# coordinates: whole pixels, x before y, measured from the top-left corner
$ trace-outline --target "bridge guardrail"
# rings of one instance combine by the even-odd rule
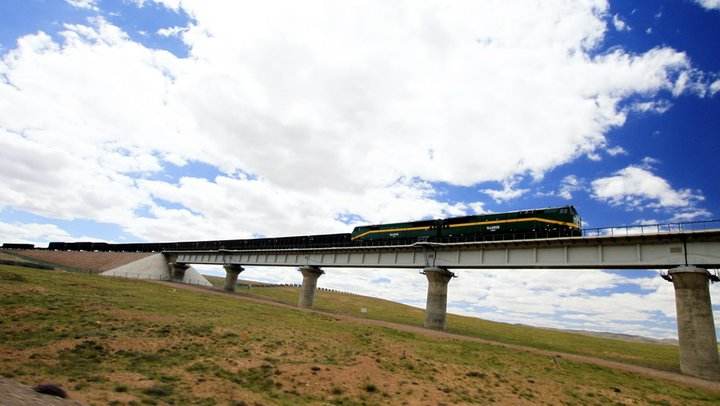
[[[582,230],[584,236],[590,237],[597,236],[620,236],[643,235],[650,235],[708,230],[715,229],[720,229],[720,219],[711,220],[684,222],[645,224],[591,228],[586,228]]]

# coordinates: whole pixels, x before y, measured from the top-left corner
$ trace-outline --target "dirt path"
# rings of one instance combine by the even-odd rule
[[[170,282],[159,282],[158,283],[176,288],[232,297],[258,303],[271,304],[276,306],[321,314],[340,320],[375,326],[379,326],[441,339],[453,339],[469,341],[492,345],[525,352],[547,356],[553,358],[595,365],[641,375],[649,377],[671,381],[689,386],[702,388],[720,393],[720,382],[715,382],[689,376],[678,373],[629,364],[588,356],[552,351],[539,349],[525,346],[510,344],[468,336],[427,329],[422,327],[395,323],[385,321],[368,319],[309,309],[303,309],[283,303],[260,297],[233,294],[216,289]]]

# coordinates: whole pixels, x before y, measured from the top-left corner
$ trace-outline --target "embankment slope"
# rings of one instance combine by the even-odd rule
[[[14,250],[8,253],[24,258],[48,264],[53,264],[72,269],[79,270],[91,273],[100,273],[139,260],[155,253],[115,252],[97,252],[75,251],[65,251],[39,250]]]

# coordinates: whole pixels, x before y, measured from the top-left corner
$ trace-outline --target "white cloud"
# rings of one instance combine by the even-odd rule
[[[74,7],[84,9],[96,11],[100,10],[97,6],[97,1],[95,0],[65,0],[66,2]]]
[[[56,225],[44,223],[8,223],[0,221],[0,242],[25,243],[45,244],[51,241],[62,241],[91,240],[92,238],[83,236],[79,237],[73,237],[67,232]]]
[[[546,197],[549,196],[555,196],[560,197],[564,199],[569,200],[573,198],[573,193],[579,191],[586,189],[584,180],[580,178],[575,175],[568,175],[561,180],[559,185],[556,190],[551,190],[547,192],[540,191],[536,192],[536,196]]]
[[[602,156],[598,153],[594,151],[590,152],[589,152],[586,154],[587,158],[591,160],[592,161],[598,162],[602,160]]]
[[[617,31],[630,31],[631,27],[624,21],[620,18],[618,14],[614,14],[612,18],[612,22],[614,27]]]
[[[676,190],[672,188],[666,180],[653,174],[648,167],[629,166],[618,171],[612,176],[597,179],[592,182],[593,197],[599,200],[608,202],[613,205],[621,205],[633,209],[641,210],[645,208],[681,208],[692,207],[695,202],[704,200],[702,195],[689,189]]]
[[[711,96],[713,96],[718,92],[720,91],[720,79],[713,82],[712,82],[709,88],[709,89]]]
[[[643,112],[650,112],[660,114],[662,114],[666,112],[672,107],[672,103],[666,100],[657,100],[655,101],[638,102],[631,105],[630,108],[632,111]]]
[[[491,213],[491,211],[487,210],[484,206],[484,202],[473,202],[468,204],[468,205],[471,209],[473,214],[478,214],[476,215]]]
[[[707,9],[720,9],[720,0],[695,0],[696,3]]]
[[[135,187],[135,181],[126,173],[159,168],[155,158],[140,152],[122,152],[109,145],[84,144],[79,140],[62,140],[63,144],[54,145],[0,128],[0,172],[4,180],[0,186],[0,206],[14,207],[50,218],[67,219],[88,218],[102,222],[121,224],[132,222],[134,209],[148,199],[148,194]]]
[[[519,189],[514,188],[520,179],[510,179],[502,182],[504,188],[500,189],[483,189],[479,191],[486,194],[499,203],[510,200],[515,199],[523,195],[529,191],[529,189]]]
[[[157,30],[157,34],[164,37],[170,37],[177,36],[181,33],[187,30],[187,28],[185,27],[174,26],[172,27],[162,28]]]
[[[653,101],[659,92],[678,93],[690,87],[676,85],[684,73],[692,68],[686,54],[667,47],[633,55],[621,49],[595,56],[607,30],[606,1],[522,3],[500,1],[428,4],[379,2],[352,6],[329,3],[231,3],[163,0],[160,4],[193,17],[181,37],[190,50],[187,59],[141,45],[101,17],[84,24],[65,25],[58,42],[44,32],[25,36],[0,60],[0,176],[0,204],[54,218],[83,218],[116,224],[144,239],[171,239],[348,230],[338,217],[353,214],[369,222],[461,214],[484,209],[481,203],[445,204],[428,181],[468,186],[490,181],[503,182],[503,189],[484,191],[500,202],[526,193],[506,180],[529,176],[540,179],[545,172],[606,147],[605,133],[625,122],[622,101],[631,96]],[[223,175],[211,180],[189,178],[176,184],[162,180],[167,163],[182,164],[199,161],[219,168]],[[152,197],[183,206],[168,209]],[[151,217],[137,214],[145,207]],[[195,226],[178,226],[179,219]]]
[[[610,156],[627,155],[627,151],[623,148],[620,146],[613,146],[615,147],[610,147],[605,150]]]
[[[168,209],[156,204],[150,204],[150,211],[154,218],[137,218],[125,228],[133,234],[146,236],[154,240],[167,239],[170,234],[176,239],[201,238],[215,239],[224,238],[247,238],[256,235],[301,235],[331,232],[348,232],[356,223],[348,224],[341,221],[338,214],[348,214],[359,218],[361,223],[378,223],[421,219],[427,216],[438,218],[462,215],[470,211],[470,207],[462,203],[450,204],[436,201],[434,190],[424,183],[404,180],[389,186],[365,190],[356,194],[349,194],[329,189],[319,189],[310,194],[295,190],[279,188],[268,181],[220,176],[213,180],[184,177],[175,186],[161,181],[140,181],[138,186],[155,198],[182,205],[193,210],[179,209]],[[482,205],[473,204],[472,209],[482,209]]]
[[[685,222],[698,220],[703,219],[707,219],[711,217],[712,213],[705,209],[701,208],[692,208],[685,211],[674,213],[670,221],[673,222]]]
[[[650,170],[654,169],[656,165],[661,163],[659,160],[651,157],[646,157],[642,158],[641,163],[639,166],[644,169]]]
[[[562,179],[560,188],[557,194],[561,197],[567,200],[573,199],[572,193],[583,189],[582,181],[577,176],[573,175],[569,175]]]

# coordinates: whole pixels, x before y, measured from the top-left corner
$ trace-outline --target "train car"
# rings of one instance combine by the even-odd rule
[[[444,242],[498,240],[577,236],[581,235],[581,220],[574,206],[526,210],[511,212],[459,217],[445,219],[373,225],[356,227],[351,234],[352,241],[356,243],[388,243],[392,244],[422,241]]]
[[[206,242],[198,242],[208,249],[221,249],[240,250],[265,249],[314,248],[340,246],[345,246],[350,245],[351,241],[349,232],[342,234],[332,234],[301,236],[295,236],[268,238],[245,239],[239,240],[225,240]],[[178,250],[189,249],[195,249],[185,243],[179,243]],[[210,246],[204,244],[210,243]]]
[[[20,243],[3,243],[2,246],[3,249],[33,249],[35,248],[34,244]]]
[[[109,244],[104,242],[51,242],[47,245],[49,250],[58,250],[81,251],[114,251],[115,249],[113,244]]]
[[[50,242],[48,245],[48,249],[51,250],[60,250],[58,251],[66,250],[67,243],[65,242]]]

